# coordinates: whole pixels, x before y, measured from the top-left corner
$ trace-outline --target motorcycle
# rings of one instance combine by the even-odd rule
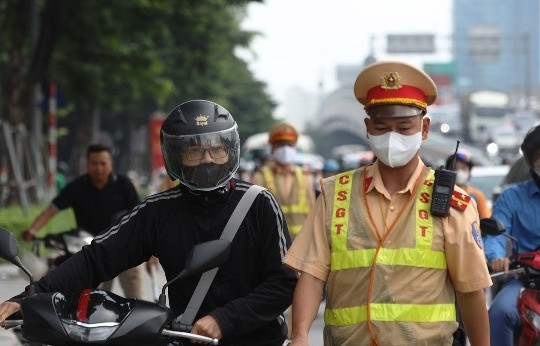
[[[521,346],[540,345],[540,247],[536,248],[535,250],[523,253],[519,253],[519,244],[518,239],[505,233],[506,230],[504,224],[500,220],[489,218],[480,220],[480,227],[483,233],[494,236],[502,234],[512,241],[512,252],[510,268],[508,272],[502,272],[491,274],[492,279],[511,276],[519,280],[525,285],[521,291],[518,300],[518,310],[521,317],[522,324],[519,330],[515,331],[515,345]]]
[[[0,256],[22,269],[29,278],[30,284],[27,290],[27,297],[22,299],[21,304],[22,319],[9,319],[0,324],[4,326],[21,326],[23,336],[28,340],[45,344],[60,345],[98,344],[123,345],[143,344],[147,345],[162,344],[170,339],[183,338],[200,341],[218,346],[219,340],[195,334],[189,332],[192,326],[181,325],[171,309],[166,304],[166,289],[173,283],[190,275],[196,275],[219,266],[227,260],[230,249],[230,242],[223,239],[213,240],[196,245],[188,255],[184,269],[174,278],[163,286],[158,302],[151,302],[139,299],[127,299],[107,291],[87,289],[82,291],[79,295],[66,295],[59,292],[51,292],[36,294],[34,278],[18,257],[18,245],[12,233],[0,226]]]
[[[21,258],[22,263],[28,268],[35,278],[39,278],[52,270],[61,264],[74,254],[81,250],[84,245],[90,244],[93,239],[93,235],[84,230],[75,228],[55,234],[48,234],[43,237],[35,237],[32,242],[32,246],[30,251],[26,251],[22,253]],[[51,250],[46,257],[42,256],[42,247]]]

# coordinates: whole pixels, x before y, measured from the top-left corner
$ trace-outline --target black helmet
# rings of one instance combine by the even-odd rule
[[[162,152],[167,172],[174,179],[178,179],[180,183],[193,190],[209,191],[217,189],[226,185],[238,169],[240,160],[240,142],[236,123],[231,114],[223,107],[210,101],[202,100],[193,100],[181,104],[171,111],[161,126],[161,131],[160,135]],[[201,163],[201,159],[208,154],[214,159],[212,163]]]
[[[528,132],[523,141],[521,145],[521,150],[526,161],[528,165],[532,168],[532,163],[533,165],[532,159],[535,152],[540,150],[540,124],[538,126],[531,128]]]

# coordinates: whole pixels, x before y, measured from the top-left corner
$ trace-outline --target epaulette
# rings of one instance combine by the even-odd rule
[[[454,208],[460,211],[465,211],[468,205],[471,198],[468,194],[464,194],[454,190],[452,194],[450,205]]]

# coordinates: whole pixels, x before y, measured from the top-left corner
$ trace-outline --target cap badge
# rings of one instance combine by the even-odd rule
[[[197,126],[204,126],[208,125],[208,121],[207,120],[209,116],[206,116],[201,114],[195,117],[195,121]]]
[[[398,72],[386,72],[381,78],[381,88],[384,89],[400,89],[402,86],[402,78],[399,74]]]

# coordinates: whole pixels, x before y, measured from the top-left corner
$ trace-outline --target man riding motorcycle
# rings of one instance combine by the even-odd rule
[[[530,174],[532,179],[512,185],[505,189],[498,198],[493,208],[492,218],[500,219],[505,225],[507,234],[519,239],[519,252],[522,253],[534,250],[540,245],[540,126],[536,126],[530,130],[524,139],[521,148],[524,157],[528,165]],[[522,324],[517,306],[518,298],[524,283],[511,277],[503,286],[495,298],[489,310],[490,326],[490,334],[492,345],[513,345],[514,331]],[[505,272],[509,270],[510,260],[507,256],[507,238],[502,235],[496,236],[487,236],[485,242],[485,251],[489,266],[493,272]]]
[[[169,282],[182,270],[190,249],[202,242],[219,238],[227,222],[240,200],[251,184],[232,178],[239,166],[240,145],[237,125],[232,116],[224,107],[210,101],[192,100],[181,104],[171,111],[161,128],[161,145],[167,172],[173,179],[179,180],[180,185],[164,192],[153,195],[137,206],[107,231],[96,237],[92,243],[39,281],[36,288],[38,292],[53,291],[76,294],[88,287],[95,288],[100,282],[110,279],[122,271],[146,261],[153,255],[159,259]],[[231,244],[230,257],[220,268],[200,308],[191,332],[220,340],[220,345],[280,345],[286,338],[280,315],[290,304],[297,279],[295,273],[282,264],[281,260],[290,244],[288,230],[278,203],[272,194],[263,189],[256,197]],[[169,305],[177,315],[183,313],[201,276],[192,276],[169,286]],[[0,323],[19,309],[23,294],[0,305]]]

